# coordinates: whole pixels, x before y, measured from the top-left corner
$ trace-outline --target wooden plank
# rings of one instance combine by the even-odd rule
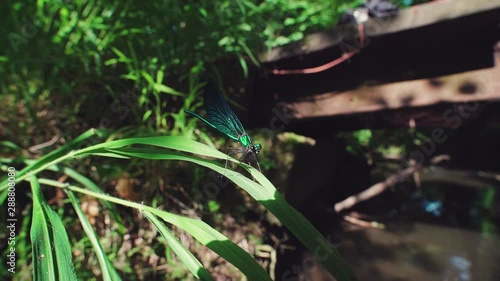
[[[500,1],[494,0],[442,0],[424,4],[401,10],[398,16],[390,19],[370,19],[365,24],[365,35],[369,37],[378,37],[383,35],[405,31],[445,21],[473,15],[477,15],[487,14],[493,11],[497,11],[497,18],[500,7]],[[264,53],[259,56],[262,62],[269,63],[296,56],[301,56],[335,46],[344,42],[348,42],[359,37],[358,30],[351,25],[344,25],[328,31],[320,32],[305,36],[303,40],[291,43],[281,47],[275,48]]]
[[[365,86],[352,90],[325,93],[298,98],[280,99],[280,94],[274,93],[275,101],[272,108],[265,107],[261,102],[258,113],[251,112],[250,127],[263,127],[296,132],[307,136],[318,137],[329,135],[334,131],[343,130],[352,130],[364,128],[392,128],[416,126],[421,127],[455,128],[471,122],[488,123],[500,123],[500,64],[500,53],[495,53],[496,66],[492,68],[439,77],[371,86]],[[259,86],[270,88],[276,86],[266,79],[266,83]],[[255,120],[262,122],[257,124]]]
[[[271,60],[263,64],[264,71],[256,70],[253,82],[246,88],[252,101],[248,114],[248,127],[275,127],[273,122],[278,118],[285,127],[277,126],[281,130],[294,131],[308,135],[329,134],[335,130],[408,126],[411,120],[417,120],[417,126],[451,126],[442,116],[450,105],[470,101],[481,101],[487,104],[498,100],[498,76],[498,58],[494,54],[494,46],[500,39],[499,25],[500,1],[471,1],[457,0],[453,1],[435,2],[405,12],[382,29],[367,36],[365,44],[357,47],[356,41],[340,41],[346,38],[343,34],[340,39],[328,32],[316,45],[313,41],[292,44],[277,50]],[[336,60],[348,51],[347,46],[355,48],[356,54],[343,63],[316,73],[296,73],[291,75],[282,75],[272,70],[297,70],[320,66]],[[497,120],[495,111],[490,105],[483,112],[493,120]],[[446,6],[454,11],[446,13]],[[303,48],[299,44],[311,44]]]
[[[311,96],[305,99],[300,99],[289,102],[281,102],[281,106],[285,106],[290,113],[290,119],[297,119],[323,117],[375,111],[408,107],[419,107],[428,106],[440,103],[462,103],[476,101],[500,101],[500,55],[496,55],[496,67],[489,69],[474,71],[431,79],[423,79],[412,81],[393,83],[377,86],[364,86],[354,90],[337,93],[333,92]]]

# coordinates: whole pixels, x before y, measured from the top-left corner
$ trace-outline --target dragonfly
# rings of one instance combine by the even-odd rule
[[[226,136],[239,143],[240,147],[236,148],[228,149],[229,155],[242,153],[242,157],[238,160],[247,159],[251,160],[247,163],[251,165],[251,161],[257,164],[259,171],[262,171],[256,157],[260,152],[262,148],[261,144],[256,143],[254,144],[236,115],[230,107],[219,88],[214,81],[208,81],[204,89],[204,107],[206,114],[206,118],[205,118],[194,112],[186,109],[185,112],[196,117],[213,128],[226,135]],[[225,167],[227,167],[228,159],[226,159]]]

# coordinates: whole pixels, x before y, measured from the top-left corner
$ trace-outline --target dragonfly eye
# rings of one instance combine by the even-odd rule
[[[252,146],[252,150],[253,150],[255,154],[259,154],[262,148],[263,147],[259,144],[256,144]]]

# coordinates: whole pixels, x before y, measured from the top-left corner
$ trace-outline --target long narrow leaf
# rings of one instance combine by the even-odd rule
[[[26,178],[28,172],[33,171],[37,169],[42,170],[44,165],[51,162],[58,161],[64,154],[72,149],[78,144],[89,138],[98,132],[94,129],[90,129],[85,132],[70,142],[47,154],[40,158],[36,161],[29,165],[19,172],[16,176],[16,183]],[[7,188],[7,179],[0,183],[0,192]]]
[[[156,84],[155,83],[154,88],[156,91],[161,92],[175,96],[184,96],[186,95],[182,93],[177,91],[172,88],[162,84]]]
[[[73,179],[87,188],[92,191],[105,194],[103,190],[99,187],[91,180],[72,169],[67,167],[60,167],[56,165],[48,168],[48,169],[60,172],[62,172],[69,177]],[[122,219],[118,211],[114,205],[105,200],[100,200],[101,203],[109,210],[113,217],[116,221],[118,226],[118,231],[122,234],[124,234],[125,230],[123,226]]]
[[[60,218],[50,207],[46,202],[43,196],[38,182],[35,176],[31,176],[31,185],[33,193],[33,214],[31,230],[31,239],[33,250],[32,257],[33,255],[34,280],[77,280],[77,278],[72,261],[72,254],[69,240],[66,231]]]
[[[159,137],[132,138],[113,141],[89,147],[75,152],[74,156],[85,155],[104,148],[107,149],[119,148],[134,145],[148,145],[183,151],[220,159],[228,159],[227,155],[209,146],[189,139],[185,137],[177,136],[163,136]],[[232,159],[233,161],[237,162],[236,160]]]
[[[298,212],[285,201],[272,184],[259,172],[246,164],[240,163],[234,159],[212,148],[185,138],[169,136],[170,137],[133,138],[114,141],[92,146],[72,153],[45,165],[54,164],[71,156],[81,156],[97,154],[109,157],[135,157],[149,159],[177,160],[188,161],[207,167],[221,173],[240,186],[269,210],[288,228],[292,231],[303,244],[312,252],[324,251],[328,254],[321,261],[330,272],[334,276],[340,281],[349,280],[355,280],[354,275],[335,249],[329,243],[326,238],[317,231],[303,215]],[[211,160],[203,159],[196,156],[152,147],[129,147],[139,145],[147,145],[187,152],[220,159],[226,159],[236,162],[251,173],[258,183],[236,172],[229,172]],[[248,276],[248,270],[244,264],[232,262],[238,255],[232,256],[227,254],[223,255],[216,250],[218,246],[226,243],[216,243],[217,246],[208,246],[239,268]],[[179,226],[180,222],[167,220],[173,218],[152,212],[170,223],[175,224],[191,233],[184,228],[194,226],[190,225]],[[198,237],[193,234],[201,243],[205,239],[202,235]],[[202,230],[198,224],[193,231]],[[225,237],[221,235],[217,240],[221,242]],[[42,165],[35,172],[47,167]]]
[[[81,208],[79,201],[76,197],[71,190],[65,189],[66,192],[78,216],[83,228],[93,247],[98,259],[100,265],[102,276],[103,281],[109,281],[122,280],[118,274],[109,260],[107,256],[104,252],[97,236],[92,227],[92,226]]]
[[[90,129],[80,135],[73,140],[68,143],[45,155],[39,159],[31,165],[27,166],[26,168],[19,172],[18,177],[22,176],[25,173],[32,170],[42,163],[48,162],[52,159],[59,157],[62,154],[70,150],[75,146],[85,140],[96,134],[98,132],[94,129]]]
[[[195,257],[171,234],[169,229],[159,220],[152,214],[147,211],[143,211],[143,213],[156,228],[165,239],[168,245],[181,260],[196,278],[205,281],[205,280],[209,281],[213,280],[209,273]]]
[[[251,255],[246,252],[225,236],[204,222],[200,220],[184,217],[141,204],[132,202],[107,195],[93,192],[88,190],[73,186],[64,184],[53,180],[40,179],[40,182],[45,184],[69,189],[70,190],[88,195],[126,206],[134,208],[141,211],[145,210],[163,219],[163,220],[180,228],[192,235],[195,239],[215,252],[239,269],[242,273],[246,275],[249,280],[264,281],[272,281],[267,273],[255,260]]]
[[[136,157],[148,159],[177,160],[189,161],[212,169],[219,173],[223,173],[229,179],[241,187],[270,211],[312,252],[318,252],[327,253],[321,261],[331,274],[339,280],[355,280],[355,277],[347,264],[342,258],[338,252],[324,236],[299,212],[289,205],[268,179],[255,169],[245,164],[240,164],[250,172],[262,185],[234,171],[227,172],[224,168],[217,165],[211,160],[201,159],[196,157],[175,152],[167,152],[161,153],[158,149],[142,148],[121,148],[107,150],[123,156]]]

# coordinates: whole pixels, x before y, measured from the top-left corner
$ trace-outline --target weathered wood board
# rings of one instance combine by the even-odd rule
[[[482,117],[491,121],[500,120],[496,113],[500,107],[496,102],[500,100],[500,81],[499,57],[495,53],[496,44],[500,39],[500,1],[482,1],[455,0],[451,1],[437,1],[402,11],[396,18],[387,21],[371,20],[365,24],[364,42],[360,44],[357,28],[341,27],[336,30],[308,36],[304,40],[273,50],[264,56],[263,72],[258,70],[248,90],[253,100],[249,112],[249,127],[267,127],[280,130],[294,131],[308,135],[330,134],[336,130],[411,126],[452,126],[445,114],[451,109],[455,114],[465,110],[468,102],[480,102]],[[276,74],[283,70],[298,70],[317,67],[333,61],[352,51],[356,52],[347,61],[315,73]],[[283,126],[276,126],[277,117]]]

